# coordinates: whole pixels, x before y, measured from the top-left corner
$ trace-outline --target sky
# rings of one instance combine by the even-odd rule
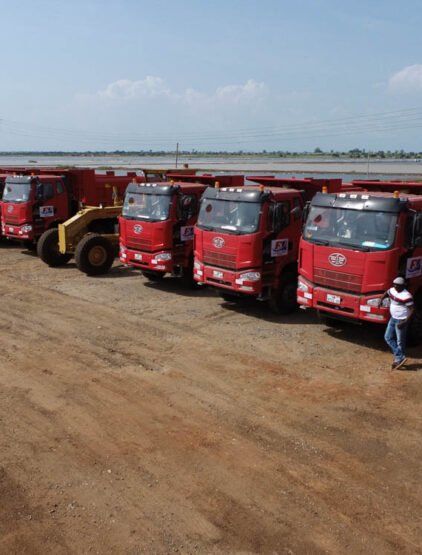
[[[0,151],[33,150],[175,150],[177,142],[181,150],[281,151],[344,150],[355,148],[370,150],[422,150],[422,5],[420,0],[391,1],[277,0],[75,0],[71,2],[62,0],[0,0],[2,31],[0,35]]]

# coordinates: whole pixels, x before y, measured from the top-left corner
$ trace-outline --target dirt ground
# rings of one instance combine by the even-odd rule
[[[411,350],[408,370],[390,372],[391,356],[386,350],[379,329],[355,327],[333,330],[318,322],[312,314],[301,311],[291,317],[272,317],[261,304],[227,305],[211,290],[188,291],[172,278],[152,285],[137,273],[116,263],[110,275],[89,279],[72,265],[53,270],[19,247],[2,246],[0,272],[2,310],[0,334],[0,554],[55,554],[222,553],[315,554],[422,553],[421,406],[422,393],[421,348]]]

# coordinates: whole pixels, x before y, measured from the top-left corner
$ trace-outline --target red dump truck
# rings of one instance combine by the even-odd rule
[[[302,212],[306,202],[318,191],[325,187],[332,191],[341,191],[342,179],[305,179],[262,177],[247,177],[258,184],[239,188],[231,187],[208,188],[204,194],[195,231],[194,278],[198,283],[217,288],[225,300],[235,300],[240,297],[250,296],[269,303],[270,308],[276,312],[290,312],[296,308],[297,264],[298,247],[302,226]]]
[[[354,181],[353,184],[365,190],[358,192],[324,193],[315,195],[310,204],[299,249],[299,277],[297,293],[297,300],[302,307],[316,309],[330,320],[334,319],[385,324],[389,317],[388,303],[379,306],[379,301],[386,289],[390,287],[393,279],[399,275],[408,279],[408,287],[415,297],[415,312],[408,330],[414,341],[421,342],[422,336],[422,183],[383,181]]]
[[[125,197],[122,214],[119,221],[120,233],[120,260],[125,264],[139,268],[145,277],[151,280],[161,280],[167,273],[183,278],[187,284],[193,284],[193,250],[194,228],[198,215],[200,199],[206,188],[214,185],[216,181],[224,185],[242,188],[244,181],[243,175],[180,175],[175,173],[167,175],[168,182],[154,183],[133,183],[129,185]]]
[[[133,171],[125,175],[117,175],[112,171],[97,173],[92,169],[76,169],[58,169],[26,170],[6,176],[2,204],[2,232],[7,238],[32,243],[36,242],[46,230],[54,228],[75,214],[81,205],[104,206],[112,204],[114,195],[118,194],[123,195],[129,181],[137,176]]]

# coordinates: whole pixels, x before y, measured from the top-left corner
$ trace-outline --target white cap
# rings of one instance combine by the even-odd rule
[[[398,285],[405,285],[405,280],[404,278],[399,276],[400,277],[396,277],[393,281],[393,284]]]

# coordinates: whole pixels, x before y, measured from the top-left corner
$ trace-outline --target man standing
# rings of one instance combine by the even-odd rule
[[[393,287],[389,288],[385,293],[380,301],[380,305],[387,296],[390,300],[390,319],[387,326],[384,338],[394,355],[394,360],[392,365],[392,369],[397,369],[403,366],[407,360],[405,354],[406,342],[406,338],[408,323],[413,312],[413,297],[405,287],[405,279],[402,277],[396,277],[393,281]]]

